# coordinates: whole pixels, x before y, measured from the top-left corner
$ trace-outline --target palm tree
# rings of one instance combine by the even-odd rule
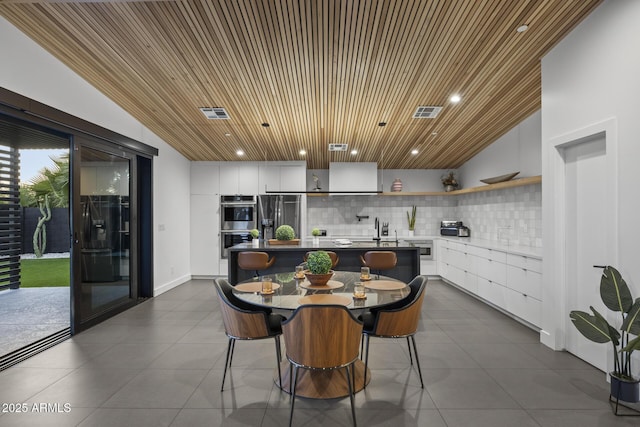
[[[69,155],[68,153],[58,157],[50,157],[55,165],[50,169],[46,167],[40,170],[39,175],[32,179],[26,184],[22,184],[20,190],[20,202],[23,207],[38,207],[40,203],[44,200],[44,196],[48,195],[49,202],[51,207],[69,207]]]

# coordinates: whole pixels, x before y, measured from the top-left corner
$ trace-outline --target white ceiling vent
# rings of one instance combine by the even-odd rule
[[[348,144],[344,143],[345,144],[337,144],[331,143],[333,144],[329,144],[329,151],[347,151],[348,149]]]
[[[425,118],[435,118],[442,109],[442,107],[438,106],[419,106],[412,117],[414,118],[420,119]]]
[[[211,120],[226,119],[230,119],[230,117],[225,109],[220,107],[201,107],[200,110],[205,116],[207,119]]]

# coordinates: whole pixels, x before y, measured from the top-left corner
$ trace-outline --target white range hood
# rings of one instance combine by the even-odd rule
[[[358,194],[368,193],[373,194],[379,192],[378,183],[377,162],[331,162],[329,165],[329,193],[347,194],[351,193]]]

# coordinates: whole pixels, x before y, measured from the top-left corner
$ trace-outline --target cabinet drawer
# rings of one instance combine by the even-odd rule
[[[504,307],[507,311],[536,326],[540,326],[541,312],[541,302],[529,296],[523,295],[510,289],[504,288],[504,295],[505,305]]]
[[[469,252],[476,256],[491,260],[496,261],[503,263],[507,263],[506,262],[507,253],[497,250],[472,246],[469,246]]]
[[[530,257],[511,254],[507,254],[507,264],[524,269],[533,271],[538,273],[542,273],[542,261],[539,259]]]
[[[455,250],[461,252],[467,252],[467,245],[463,243],[455,242],[449,242],[448,247],[453,250]]]
[[[502,285],[506,284],[506,264],[500,262],[485,258],[480,257],[476,257],[475,264],[477,275],[490,281],[498,283]]]
[[[507,287],[524,295],[530,296],[538,300],[541,300],[542,288],[542,276],[540,273],[522,268],[509,265],[507,268]]]
[[[484,299],[490,302],[499,307],[504,308],[505,304],[503,288],[502,286],[498,284],[481,277],[477,278],[478,295]]]

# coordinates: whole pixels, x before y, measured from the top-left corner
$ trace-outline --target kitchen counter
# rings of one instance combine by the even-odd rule
[[[504,241],[497,241],[474,238],[473,237],[438,236],[433,239],[441,239],[454,242],[462,243],[483,248],[508,252],[513,254],[542,259],[542,248],[528,246],[510,245]]]
[[[253,247],[251,243],[239,244],[229,249],[228,266],[228,274],[230,283],[234,284],[252,277],[256,272],[239,269],[237,260],[239,253],[245,251],[260,251],[276,257],[276,262],[268,270],[264,270],[264,274],[269,274],[294,271],[295,266],[303,262],[304,255],[309,251],[320,250],[332,251],[337,253],[340,259],[337,270],[348,271],[360,271],[361,265],[360,256],[369,250],[387,250],[394,251],[397,256],[397,264],[394,269],[386,271],[382,274],[408,283],[416,276],[420,274],[420,259],[419,248],[407,246],[400,241],[397,245],[394,241],[384,241],[378,243],[374,241],[355,241],[351,246],[336,245],[330,238],[324,238],[318,245],[314,245],[311,239],[302,239],[299,245],[270,245],[262,240],[259,247]]]

